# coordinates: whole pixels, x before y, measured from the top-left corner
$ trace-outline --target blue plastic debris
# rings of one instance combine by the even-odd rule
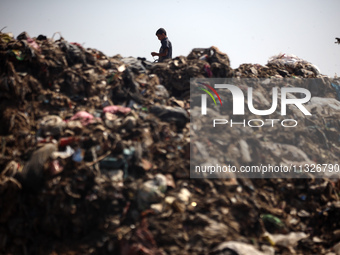
[[[335,84],[331,83],[332,87],[335,88],[337,95],[337,99],[340,100],[340,85]]]

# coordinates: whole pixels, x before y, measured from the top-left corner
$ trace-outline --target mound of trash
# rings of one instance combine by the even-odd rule
[[[0,33],[0,254],[146,254],[150,255],[165,254],[212,254],[216,255],[229,254],[340,254],[340,183],[338,178],[270,179],[231,178],[227,179],[190,178],[190,78],[265,78],[269,79],[296,78],[316,78],[321,80],[322,87],[310,85],[314,106],[310,108],[322,120],[303,124],[295,133],[291,132],[275,137],[275,132],[263,137],[253,136],[251,143],[258,146],[265,141],[267,148],[277,149],[277,143],[286,145],[277,156],[294,157],[294,148],[302,149],[309,159],[316,160],[340,157],[339,114],[340,80],[322,75],[316,66],[293,55],[280,54],[271,58],[266,65],[244,64],[232,70],[228,55],[219,51],[217,47],[193,49],[187,57],[180,56],[162,63],[154,63],[142,58],[116,56],[110,57],[95,49],[85,48],[77,43],[69,42],[62,37],[57,40],[41,35],[33,38],[24,32],[15,38],[9,33]],[[230,156],[241,162],[248,160],[242,155],[245,142],[233,134],[225,141]],[[304,127],[314,139],[302,139]],[[256,150],[249,153],[252,158],[256,157]]]

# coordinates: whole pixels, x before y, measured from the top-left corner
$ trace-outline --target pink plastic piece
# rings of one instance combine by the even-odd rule
[[[83,124],[81,125],[85,125],[85,126],[93,122],[94,116],[89,113],[85,111],[80,111],[76,113],[70,120],[78,120]]]
[[[107,106],[103,108],[103,112],[105,113],[108,112],[114,114],[119,113],[126,114],[130,112],[131,110],[131,108],[121,106],[113,105],[111,106]]]

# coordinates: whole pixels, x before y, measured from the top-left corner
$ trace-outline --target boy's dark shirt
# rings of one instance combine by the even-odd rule
[[[160,55],[158,62],[163,62],[163,60],[169,58],[171,59],[172,57],[172,45],[169,39],[167,37],[162,40],[161,41],[161,47],[159,51],[159,53],[163,53],[167,47],[168,49],[168,53],[167,55],[162,57]]]

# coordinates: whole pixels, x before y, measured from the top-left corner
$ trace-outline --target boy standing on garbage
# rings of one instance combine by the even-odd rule
[[[153,56],[159,56],[158,62],[162,62],[166,59],[171,59],[172,57],[172,45],[170,41],[167,36],[166,31],[164,28],[161,28],[156,31],[156,35],[161,42],[161,47],[159,51],[159,53],[153,52],[150,54]]]

